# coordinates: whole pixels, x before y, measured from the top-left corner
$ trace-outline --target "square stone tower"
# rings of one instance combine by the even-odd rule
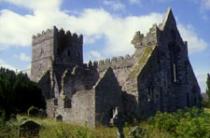
[[[60,68],[64,69],[77,65],[82,65],[83,63],[83,54],[82,49],[83,41],[83,37],[82,35],[78,36],[77,34],[71,34],[70,31],[65,32],[63,29],[59,30],[55,27],[52,29],[48,29],[47,31],[43,31],[42,34],[38,34],[35,36],[33,36],[32,43],[32,60],[31,75],[31,79],[36,82],[38,82],[47,71],[52,69],[57,68],[57,70]]]

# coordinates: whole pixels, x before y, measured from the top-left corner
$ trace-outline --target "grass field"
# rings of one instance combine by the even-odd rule
[[[135,138],[210,138],[210,109],[204,108],[206,109],[200,110],[195,108],[191,108],[193,109],[180,110],[175,113],[157,113],[156,116],[138,124],[138,128],[135,134],[129,135],[130,131],[135,127],[127,125],[124,127],[125,136],[130,138],[134,137]],[[56,122],[55,120],[38,118],[30,118],[26,116],[18,115],[16,120],[11,120],[7,122],[1,122],[0,129],[0,138],[14,138],[18,137],[18,127],[21,122],[25,120],[29,119],[41,124],[41,130],[39,134],[40,138],[117,138],[116,132],[116,128],[112,127],[106,128],[108,127],[99,127],[95,129],[88,128],[84,126],[80,126],[69,124],[62,122]]]

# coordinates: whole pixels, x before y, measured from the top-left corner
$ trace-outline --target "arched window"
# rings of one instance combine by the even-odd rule
[[[180,47],[178,45],[177,46],[175,42],[171,42],[170,44],[169,42],[168,48],[169,50],[171,69],[172,82],[176,83],[179,82],[178,69],[178,63],[179,59],[178,56],[179,58]]]
[[[69,50],[67,50],[67,56],[70,57],[71,57],[71,51]]]

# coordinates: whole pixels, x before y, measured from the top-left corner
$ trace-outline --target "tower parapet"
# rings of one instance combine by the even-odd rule
[[[56,60],[55,58],[56,64],[66,64],[64,65],[75,64],[82,65],[83,63],[83,36],[75,33],[72,34],[70,31],[66,31],[66,32],[62,29],[58,30],[55,26],[54,28],[55,34],[55,54]]]
[[[49,39],[53,39],[54,35],[54,33],[53,29],[47,29],[46,31],[42,31],[42,33],[38,33],[38,34],[32,36],[32,44],[33,46],[42,42]]]

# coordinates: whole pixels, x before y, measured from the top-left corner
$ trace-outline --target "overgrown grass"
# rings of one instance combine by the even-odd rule
[[[206,109],[202,110],[194,108],[190,109],[180,110],[175,113],[162,113],[158,112],[155,116],[151,118],[146,121],[139,123],[137,128],[138,134],[131,136],[129,134],[133,128],[132,126],[126,126],[124,130],[126,137],[133,138],[210,138],[210,109]],[[116,138],[117,136],[116,132],[116,128],[112,127],[111,128],[101,126],[95,129],[88,128],[84,126],[80,126],[68,124],[63,122],[57,122],[53,120],[49,119],[34,118],[30,118],[26,116],[17,116],[17,120],[11,120],[7,122],[0,120],[0,138],[18,138],[18,124],[26,119],[30,119],[35,121],[41,124],[40,138]]]
[[[40,138],[116,138],[117,136],[117,129],[114,127],[106,127],[100,126],[96,128],[90,128],[83,126],[73,125],[68,123],[55,121],[55,120],[44,118],[38,118],[34,117],[22,116],[19,115],[13,126],[11,126],[12,128],[16,127],[22,122],[29,119],[41,124],[42,127],[41,128],[40,135],[39,133]],[[128,134],[129,130],[128,126],[124,129],[126,137]],[[18,135],[18,129],[15,130],[17,135],[13,136],[13,138],[17,137]],[[1,138],[1,134],[0,133],[0,138]]]

